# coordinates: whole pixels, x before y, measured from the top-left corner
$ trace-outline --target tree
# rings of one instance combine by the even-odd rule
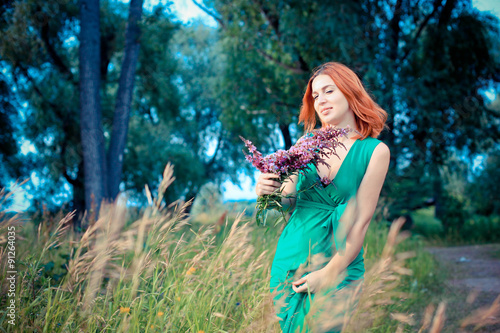
[[[470,195],[476,209],[476,213],[488,216],[493,214],[500,215],[500,205],[498,199],[500,188],[500,149],[492,149],[486,156],[483,169],[474,176],[474,181],[468,186],[467,191]]]
[[[100,100],[99,95],[100,81],[100,40],[99,17],[99,0],[82,0],[80,10],[81,17],[80,22],[80,93],[81,135],[85,176],[85,195],[86,209],[90,211],[93,198],[98,208],[103,199],[114,200],[118,194],[122,175],[124,149],[126,144],[136,65],[139,53],[139,20],[141,20],[143,0],[131,0],[127,27],[125,36],[125,48],[116,100],[110,144],[106,160],[105,155],[106,150],[102,126]]]
[[[84,166],[85,202],[87,211],[91,210],[92,203],[96,204],[98,212],[101,201],[108,197],[108,193],[104,136],[102,128],[102,123],[100,95],[100,17],[99,0],[81,0],[80,5],[80,44],[79,48],[80,98],[80,123],[82,150]]]
[[[18,146],[14,134],[14,127],[13,118],[16,115],[15,108],[12,101],[12,92],[3,74],[0,73],[0,188],[5,188],[10,177],[17,178],[21,176],[20,172],[22,164],[17,155],[18,151]]]
[[[187,200],[194,199],[203,185],[209,182],[219,186],[227,177],[237,182],[237,173],[243,164],[244,156],[241,152],[241,145],[237,134],[225,128],[222,117],[223,105],[220,97],[224,88],[222,75],[226,58],[223,52],[218,32],[197,22],[189,26],[185,26],[176,33],[173,43],[174,49],[178,62],[179,86],[182,92],[181,105],[181,111],[176,120],[171,136],[168,155],[172,158],[177,168],[186,169],[175,173],[181,177],[190,177],[185,181],[181,181],[186,187],[183,194]],[[176,159],[181,163],[175,163]]]
[[[433,184],[433,192],[436,203],[436,216],[440,217],[442,210],[440,200],[443,188],[443,182],[439,173],[439,169],[449,157],[459,152],[464,152],[471,157],[487,149],[500,140],[499,115],[489,110],[480,91],[492,82],[499,82],[500,66],[498,60],[492,57],[492,43],[491,34],[499,35],[494,25],[497,21],[490,17],[481,15],[467,8],[460,8],[459,4],[453,1],[447,1],[433,25],[427,28],[415,50],[407,59],[407,63],[402,69],[400,84],[406,110],[404,114],[407,125],[402,130],[402,134],[411,139],[404,144],[412,153],[409,164],[416,167],[428,174]]]
[[[107,161],[108,170],[107,174],[109,198],[114,199],[118,195],[119,189],[119,185],[122,179],[123,158],[127,137],[134,85],[136,65],[138,60],[140,47],[139,40],[139,24],[142,14],[143,0],[131,0],[126,35],[124,56],[117,95],[111,138]]]
[[[149,45],[147,49],[158,49],[163,59],[168,62],[168,43],[176,27],[166,7],[159,6],[141,21],[142,2],[133,1],[130,10],[128,26],[125,4],[108,0],[100,4],[100,37],[94,40],[94,51],[83,51],[99,57],[93,59],[92,70],[84,69],[80,78],[78,67],[78,55],[79,45],[76,39],[79,25],[78,8],[76,1],[48,1],[41,3],[29,0],[12,2],[12,6],[4,12],[0,53],[5,60],[4,67],[10,70],[17,89],[16,97],[30,102],[25,115],[26,120],[21,133],[37,147],[36,164],[38,176],[48,180],[39,195],[64,193],[65,182],[70,183],[73,202],[72,208],[82,211],[85,206],[83,152],[82,143],[97,139],[91,147],[110,145],[110,152],[107,162],[102,153],[96,154],[102,162],[92,164],[112,173],[111,179],[115,179],[113,186],[115,193],[119,184],[116,180],[119,168],[105,168],[105,164],[123,158],[124,140],[127,136],[127,126],[131,107],[133,117],[144,117],[151,113],[151,106],[144,103],[154,92],[143,94],[140,101],[131,97],[147,88],[132,85],[162,86],[155,91],[171,90],[170,94],[163,94],[161,107],[169,107],[156,110],[161,119],[166,119],[173,112],[169,108],[176,108],[176,87],[169,82],[173,72],[173,66],[145,70],[150,59],[145,58],[138,46],[138,31],[141,24],[141,40],[157,41],[155,45]],[[94,100],[92,108],[101,118],[85,129],[97,132],[97,136],[87,135],[80,136],[79,107],[80,79],[91,73],[94,78],[99,74],[98,96],[95,89],[81,98],[83,110]],[[136,70],[134,65],[139,57],[145,63]],[[103,195],[107,193],[108,183],[101,186]],[[93,58],[83,57],[82,66]],[[61,201],[68,200],[67,196],[53,203],[60,205]],[[149,34],[156,34],[161,27],[161,32],[156,37]],[[97,40],[100,52],[95,51]],[[98,182],[104,181],[105,173]],[[82,112],[84,117],[90,113]],[[118,143],[111,146],[110,141]],[[126,52],[121,48],[124,43]],[[122,32],[127,31],[125,37]]]

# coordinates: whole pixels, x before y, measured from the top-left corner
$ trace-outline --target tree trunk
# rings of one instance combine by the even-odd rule
[[[287,124],[279,124],[279,127],[282,133],[284,141],[285,146],[285,150],[287,150],[292,146],[291,133],[290,135],[289,125]]]
[[[126,143],[134,83],[135,72],[140,48],[139,39],[140,30],[138,24],[142,14],[143,0],[131,0],[130,5],[128,23],[126,33],[126,38],[125,53],[122,65],[113,121],[113,126],[107,162],[108,170],[108,183],[109,197],[112,201],[117,197],[121,180],[123,165],[123,156]]]
[[[85,207],[89,212],[94,203],[97,215],[102,200],[107,197],[105,145],[101,121],[100,92],[100,25],[99,0],[81,0],[80,7],[80,39],[79,58],[80,88],[80,110],[81,132],[85,179]]]
[[[431,168],[433,176],[432,178],[433,186],[433,197],[435,205],[434,217],[438,218],[438,219],[442,220],[443,224],[446,224],[446,221],[443,221],[443,217],[445,209],[443,199],[443,186],[440,174],[439,175],[439,170],[437,165],[435,165]]]
[[[387,85],[390,89],[391,93],[388,94],[386,107],[388,112],[388,126],[389,128],[386,136],[388,144],[391,150],[391,166],[395,171],[397,168],[397,158],[399,154],[397,149],[394,131],[394,118],[393,113],[395,112],[394,107],[394,96],[393,94],[395,82],[395,73],[397,73],[398,61],[398,53],[401,28],[400,30],[400,24],[402,13],[402,8],[403,0],[397,0],[395,5],[392,19],[389,23],[388,43],[388,57],[391,61],[392,65],[392,69],[388,71],[387,81]]]
[[[186,194],[185,198],[185,202],[191,201],[191,203],[190,205],[186,207],[185,213],[189,215],[192,209],[192,205],[194,202],[198,193],[198,191],[192,190],[191,190]]]
[[[73,191],[72,210],[76,210],[76,214],[74,218],[74,222],[73,226],[75,231],[80,231],[87,226],[82,225],[82,220],[84,215],[85,207],[85,190],[84,183],[80,180],[84,179],[84,170],[83,161],[79,164],[78,171],[76,180],[73,184]]]

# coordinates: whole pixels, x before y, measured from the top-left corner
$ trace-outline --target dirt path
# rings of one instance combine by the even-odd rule
[[[449,325],[452,323],[458,323],[464,318],[471,314],[473,310],[483,307],[491,305],[496,298],[500,295],[500,244],[489,244],[485,245],[464,246],[440,248],[435,247],[426,249],[434,255],[445,275],[447,279],[445,292],[447,304],[446,318],[447,318],[445,327],[450,327],[444,332],[472,332],[474,327],[470,326],[467,330],[460,330],[454,325]],[[496,324],[488,327],[482,328],[473,332],[500,332],[500,324]]]

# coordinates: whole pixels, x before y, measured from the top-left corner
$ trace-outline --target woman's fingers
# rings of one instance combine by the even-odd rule
[[[271,194],[275,192],[281,187],[281,183],[280,182],[275,180],[276,179],[280,179],[278,175],[268,173],[264,173],[259,176],[256,186],[256,192],[260,197],[260,195]]]
[[[279,176],[275,174],[269,173],[264,173],[259,176],[259,179],[279,179]]]
[[[308,287],[307,283],[306,283],[302,284],[302,285],[298,287],[294,286],[292,286],[292,289],[297,293],[304,293],[308,291]]]
[[[280,182],[269,179],[264,179],[260,182],[262,185],[266,185],[274,187],[280,187],[281,185],[281,183]]]
[[[297,293],[307,292],[308,290],[307,280],[306,277],[302,277],[302,278],[296,281],[292,282],[292,289]]]
[[[258,196],[274,194],[276,194],[278,190],[278,188],[270,187],[259,187],[255,189]]]
[[[257,190],[258,191],[262,194],[271,194],[277,191],[279,188],[271,186],[261,185],[260,185]]]
[[[307,280],[305,275],[304,277],[300,278],[300,279],[293,282],[292,281],[292,285],[299,285],[305,283]]]

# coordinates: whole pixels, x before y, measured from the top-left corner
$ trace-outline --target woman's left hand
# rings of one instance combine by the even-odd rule
[[[296,281],[292,282],[292,289],[297,293],[301,293],[306,292],[315,293],[319,291],[326,283],[327,277],[324,270],[321,269],[316,271],[312,272]]]

